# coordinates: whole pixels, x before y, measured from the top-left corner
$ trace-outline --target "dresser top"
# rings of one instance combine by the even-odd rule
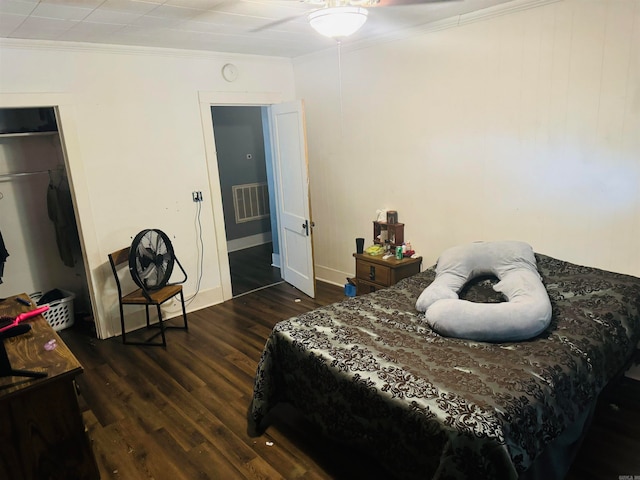
[[[24,334],[2,340],[12,368],[16,369],[43,372],[47,372],[47,377],[36,379],[25,377],[0,377],[0,400],[25,389],[34,388],[68,375],[75,376],[82,372],[82,366],[62,340],[42,315],[38,315],[23,322],[31,325],[31,330]],[[36,308],[27,294],[12,296],[0,301],[0,316],[9,316],[13,317]],[[52,350],[45,350],[44,345],[51,340],[55,340],[57,347]],[[30,306],[23,305],[16,300],[17,296],[32,303]]]
[[[365,253],[361,254],[355,253],[353,255],[357,260],[361,260],[381,265],[390,267],[394,267],[408,265],[422,262],[422,257],[407,257],[400,260],[397,259],[393,256],[387,259],[383,259],[381,255],[370,255]]]

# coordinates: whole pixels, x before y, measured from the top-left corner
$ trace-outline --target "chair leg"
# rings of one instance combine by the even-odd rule
[[[164,324],[161,310],[161,306],[158,303],[156,306],[158,315],[159,325],[161,332],[162,340],[162,344],[165,348],[166,346],[165,330],[165,326]]]
[[[127,345],[150,346],[161,346],[166,348],[165,327],[162,318],[159,305],[157,305],[159,318],[158,325],[160,327],[160,331],[143,341],[127,341],[124,323],[124,316],[123,307],[121,303],[120,308],[122,332],[123,343]],[[145,305],[145,310],[147,321],[147,328],[151,328],[157,325],[150,325],[149,305]],[[162,342],[153,342],[152,340],[160,334],[162,337]]]
[[[184,299],[184,293],[182,290],[180,293],[181,304],[182,306],[182,311],[184,322],[184,329],[188,331],[188,324],[185,306]]]
[[[180,296],[183,320],[184,320],[184,326],[165,325],[160,304],[156,304],[158,319],[158,324],[151,325],[149,309],[149,305],[145,305],[145,309],[147,328],[152,328],[159,327],[160,331],[156,333],[145,341],[127,342],[125,338],[124,315],[122,305],[120,305],[121,322],[122,328],[123,343],[130,345],[162,346],[166,348],[167,344],[165,334],[167,329],[183,329],[188,331],[188,322],[183,292],[179,292]],[[159,335],[161,335],[162,341],[161,343],[152,343],[151,340]]]
[[[124,316],[123,307],[122,303],[119,303],[120,316],[121,324],[121,332],[123,344],[126,344],[126,333],[124,320]]]

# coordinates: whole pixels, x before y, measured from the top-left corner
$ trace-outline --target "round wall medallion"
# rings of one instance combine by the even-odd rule
[[[238,76],[238,68],[234,64],[228,63],[222,67],[222,75],[225,80],[229,82],[232,82],[236,80]]]

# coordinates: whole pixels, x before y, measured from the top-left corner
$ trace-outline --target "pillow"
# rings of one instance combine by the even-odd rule
[[[532,247],[526,243],[514,241],[478,242],[451,248],[442,253],[437,263],[435,280],[422,292],[416,303],[417,310],[425,313],[425,319],[432,329],[441,335],[483,341],[503,342],[523,340],[537,336],[548,327],[551,319],[551,305],[548,295],[537,270],[535,257]],[[504,295],[508,301],[501,303],[476,303],[458,299],[458,293],[468,281],[480,275],[495,275],[500,280],[493,288]]]

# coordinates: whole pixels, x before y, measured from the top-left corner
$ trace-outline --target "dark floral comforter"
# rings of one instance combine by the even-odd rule
[[[415,300],[436,274],[431,268],[382,291],[345,300],[278,323],[266,343],[255,378],[254,396],[250,410],[250,424],[257,429],[264,428],[264,417],[277,402],[289,402],[319,424],[332,437],[367,449],[400,478],[516,478],[528,468],[543,450],[590,410],[603,387],[627,365],[640,338],[640,278],[580,266],[537,254],[538,267],[553,306],[551,327],[535,340],[511,343],[486,343],[442,337],[432,331],[415,309]],[[490,287],[494,279],[477,279],[460,294],[463,299],[486,302],[502,301]]]

